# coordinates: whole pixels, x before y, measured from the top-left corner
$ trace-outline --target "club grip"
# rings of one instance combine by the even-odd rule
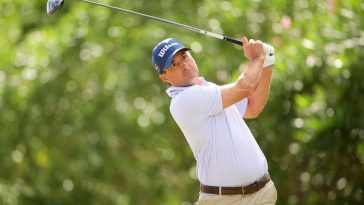
[[[224,40],[227,41],[228,41],[237,45],[242,46],[243,46],[243,45],[242,41],[237,40],[226,36],[224,36]]]

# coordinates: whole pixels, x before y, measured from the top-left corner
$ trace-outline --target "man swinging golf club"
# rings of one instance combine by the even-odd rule
[[[152,52],[152,62],[161,80],[171,85],[166,92],[171,98],[170,111],[174,119],[182,131],[192,151],[197,162],[197,177],[201,184],[199,198],[196,205],[262,205],[275,204],[277,197],[277,191],[268,173],[267,161],[250,130],[244,121],[244,118],[256,118],[263,109],[267,101],[271,78],[275,59],[274,48],[264,43],[243,37],[242,42],[245,57],[249,60],[249,64],[236,81],[230,84],[220,86],[210,82],[199,76],[199,70],[188,48],[176,39],[170,38],[162,41],[156,45]]]
[[[200,196],[196,204],[200,205],[207,204],[211,205],[246,204],[275,204],[277,197],[277,192],[269,176],[267,162],[264,155],[244,121],[243,118],[256,118],[262,110],[267,100],[272,72],[275,59],[274,48],[260,41],[250,40],[244,37],[241,42],[232,38],[138,12],[87,0],[79,0],[86,3],[140,16],[175,26],[232,43],[243,46],[245,56],[249,61],[248,67],[234,83],[220,86],[207,81],[198,75],[198,68],[187,47],[183,46],[178,40],[171,38],[160,42],[153,50],[152,59],[154,67],[158,71],[160,79],[172,86],[166,91],[172,99],[170,109],[172,115],[184,134],[192,150],[197,162],[197,175],[201,185]],[[63,6],[65,0],[47,0],[47,14],[51,15]]]

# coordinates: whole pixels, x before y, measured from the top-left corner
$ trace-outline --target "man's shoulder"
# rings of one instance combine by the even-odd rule
[[[216,87],[209,86],[193,85],[181,91],[175,93],[175,94],[172,98],[171,104],[171,108],[176,107],[179,109],[188,109],[192,107],[198,106],[199,107],[207,102],[212,100],[216,98],[214,97],[219,94]]]

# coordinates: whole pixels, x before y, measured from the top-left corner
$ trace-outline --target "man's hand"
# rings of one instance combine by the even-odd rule
[[[258,40],[256,41],[253,39],[248,40],[246,37],[243,37],[242,42],[243,40],[243,45],[244,53],[245,57],[250,61],[259,60],[264,60],[265,58],[265,53],[262,42]]]

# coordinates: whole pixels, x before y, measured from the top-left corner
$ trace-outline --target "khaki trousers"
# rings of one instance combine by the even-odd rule
[[[200,193],[200,194],[198,201],[194,204],[197,205],[274,205],[277,199],[277,191],[271,179],[260,191],[256,192],[256,193],[244,196],[240,195],[217,195],[204,193]]]

